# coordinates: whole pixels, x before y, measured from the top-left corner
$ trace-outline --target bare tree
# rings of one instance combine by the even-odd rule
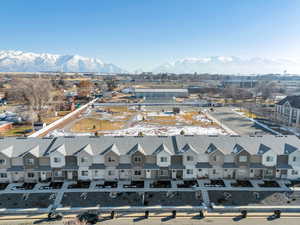
[[[15,80],[14,84],[15,84],[13,91],[10,93],[11,97],[15,99],[16,101],[21,102],[29,107],[29,111],[32,113],[31,118],[33,123],[36,120],[40,121],[41,119],[42,112],[47,110],[50,107],[53,96],[53,87],[50,81],[51,80],[38,78],[39,79],[21,79]]]

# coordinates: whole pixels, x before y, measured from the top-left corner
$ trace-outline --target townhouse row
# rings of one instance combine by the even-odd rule
[[[205,178],[218,179],[298,179],[300,175],[300,140],[295,136],[277,136],[267,135],[265,136],[174,136],[166,137],[162,136],[126,137],[121,136],[117,137],[104,136],[98,137],[69,137],[47,138],[0,138],[0,182],[29,182],[75,180],[142,180],[199,179]]]

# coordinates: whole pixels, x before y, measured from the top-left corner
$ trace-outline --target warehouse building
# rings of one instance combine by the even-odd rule
[[[188,90],[186,89],[147,89],[141,88],[143,89],[137,88],[134,90],[134,94],[136,98],[155,99],[167,99],[180,98],[188,97]]]

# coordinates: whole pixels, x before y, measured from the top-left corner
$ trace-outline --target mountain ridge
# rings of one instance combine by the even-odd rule
[[[37,72],[50,71],[73,72],[92,72],[115,73],[122,73],[127,72],[119,67],[111,63],[105,63],[99,59],[93,58],[84,57],[79,55],[64,55],[44,53],[38,53],[18,51],[10,50],[5,51],[0,51],[0,72]]]
[[[157,73],[162,73],[166,72],[171,73],[210,73],[214,74],[218,73],[223,74],[255,74],[278,73],[283,73],[287,72],[296,73],[300,73],[300,60],[296,59],[270,59],[257,57],[246,59],[241,58],[233,56],[228,57],[226,56],[214,56],[212,57],[186,58],[175,61],[171,63],[169,62],[161,65],[153,69],[152,72]]]

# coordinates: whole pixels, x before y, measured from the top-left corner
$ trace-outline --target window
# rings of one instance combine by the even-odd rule
[[[213,170],[213,174],[215,175],[216,174],[216,170],[214,168]]]
[[[26,159],[28,160],[26,161],[28,165],[33,165],[34,163],[34,159],[32,158],[28,158],[30,159]]]
[[[80,159],[81,163],[89,162],[88,161],[87,157],[83,157]]]
[[[193,161],[193,156],[188,156],[186,157],[187,161]]]
[[[62,175],[62,171],[55,171],[54,174],[55,177],[61,177]]]
[[[297,158],[295,155],[292,160],[294,162],[296,162]]]
[[[298,171],[296,170],[292,170],[291,174],[292,172],[292,175],[298,175]]]
[[[271,156],[267,156],[266,159],[267,162],[272,162],[273,161],[273,157]]]
[[[191,169],[187,169],[186,172],[188,175],[192,175],[193,174],[193,170]]]
[[[141,162],[142,161],[141,157],[137,157],[139,156],[135,157],[134,158],[134,162]]]
[[[88,171],[81,171],[81,176],[88,176],[89,172],[88,174]]]
[[[54,156],[54,161],[53,159],[54,163],[58,163],[61,162],[61,158],[55,157]]]
[[[215,154],[212,158],[213,161],[217,161],[217,156]]]
[[[34,177],[34,173],[29,173],[27,174],[28,178],[33,178]]]
[[[7,178],[7,173],[0,173],[0,178]]]
[[[134,175],[140,176],[141,175],[141,171],[140,170],[136,170],[135,172],[134,170]]]
[[[108,162],[115,162],[115,159],[111,157],[108,157]]]
[[[6,161],[4,160],[6,159],[0,159],[0,164],[3,165],[4,165]]]
[[[201,170],[203,169],[198,169],[199,172],[203,171]]]
[[[247,162],[247,156],[240,156],[239,158],[239,162]]]
[[[273,175],[273,170],[266,170],[266,175]]]
[[[160,176],[168,176],[168,170],[160,170]]]
[[[115,171],[111,170],[109,170],[108,173],[109,176],[114,176],[115,175]]]
[[[160,162],[167,162],[168,161],[167,157],[161,157],[160,160]]]
[[[255,171],[252,169],[249,171],[252,173]]]

